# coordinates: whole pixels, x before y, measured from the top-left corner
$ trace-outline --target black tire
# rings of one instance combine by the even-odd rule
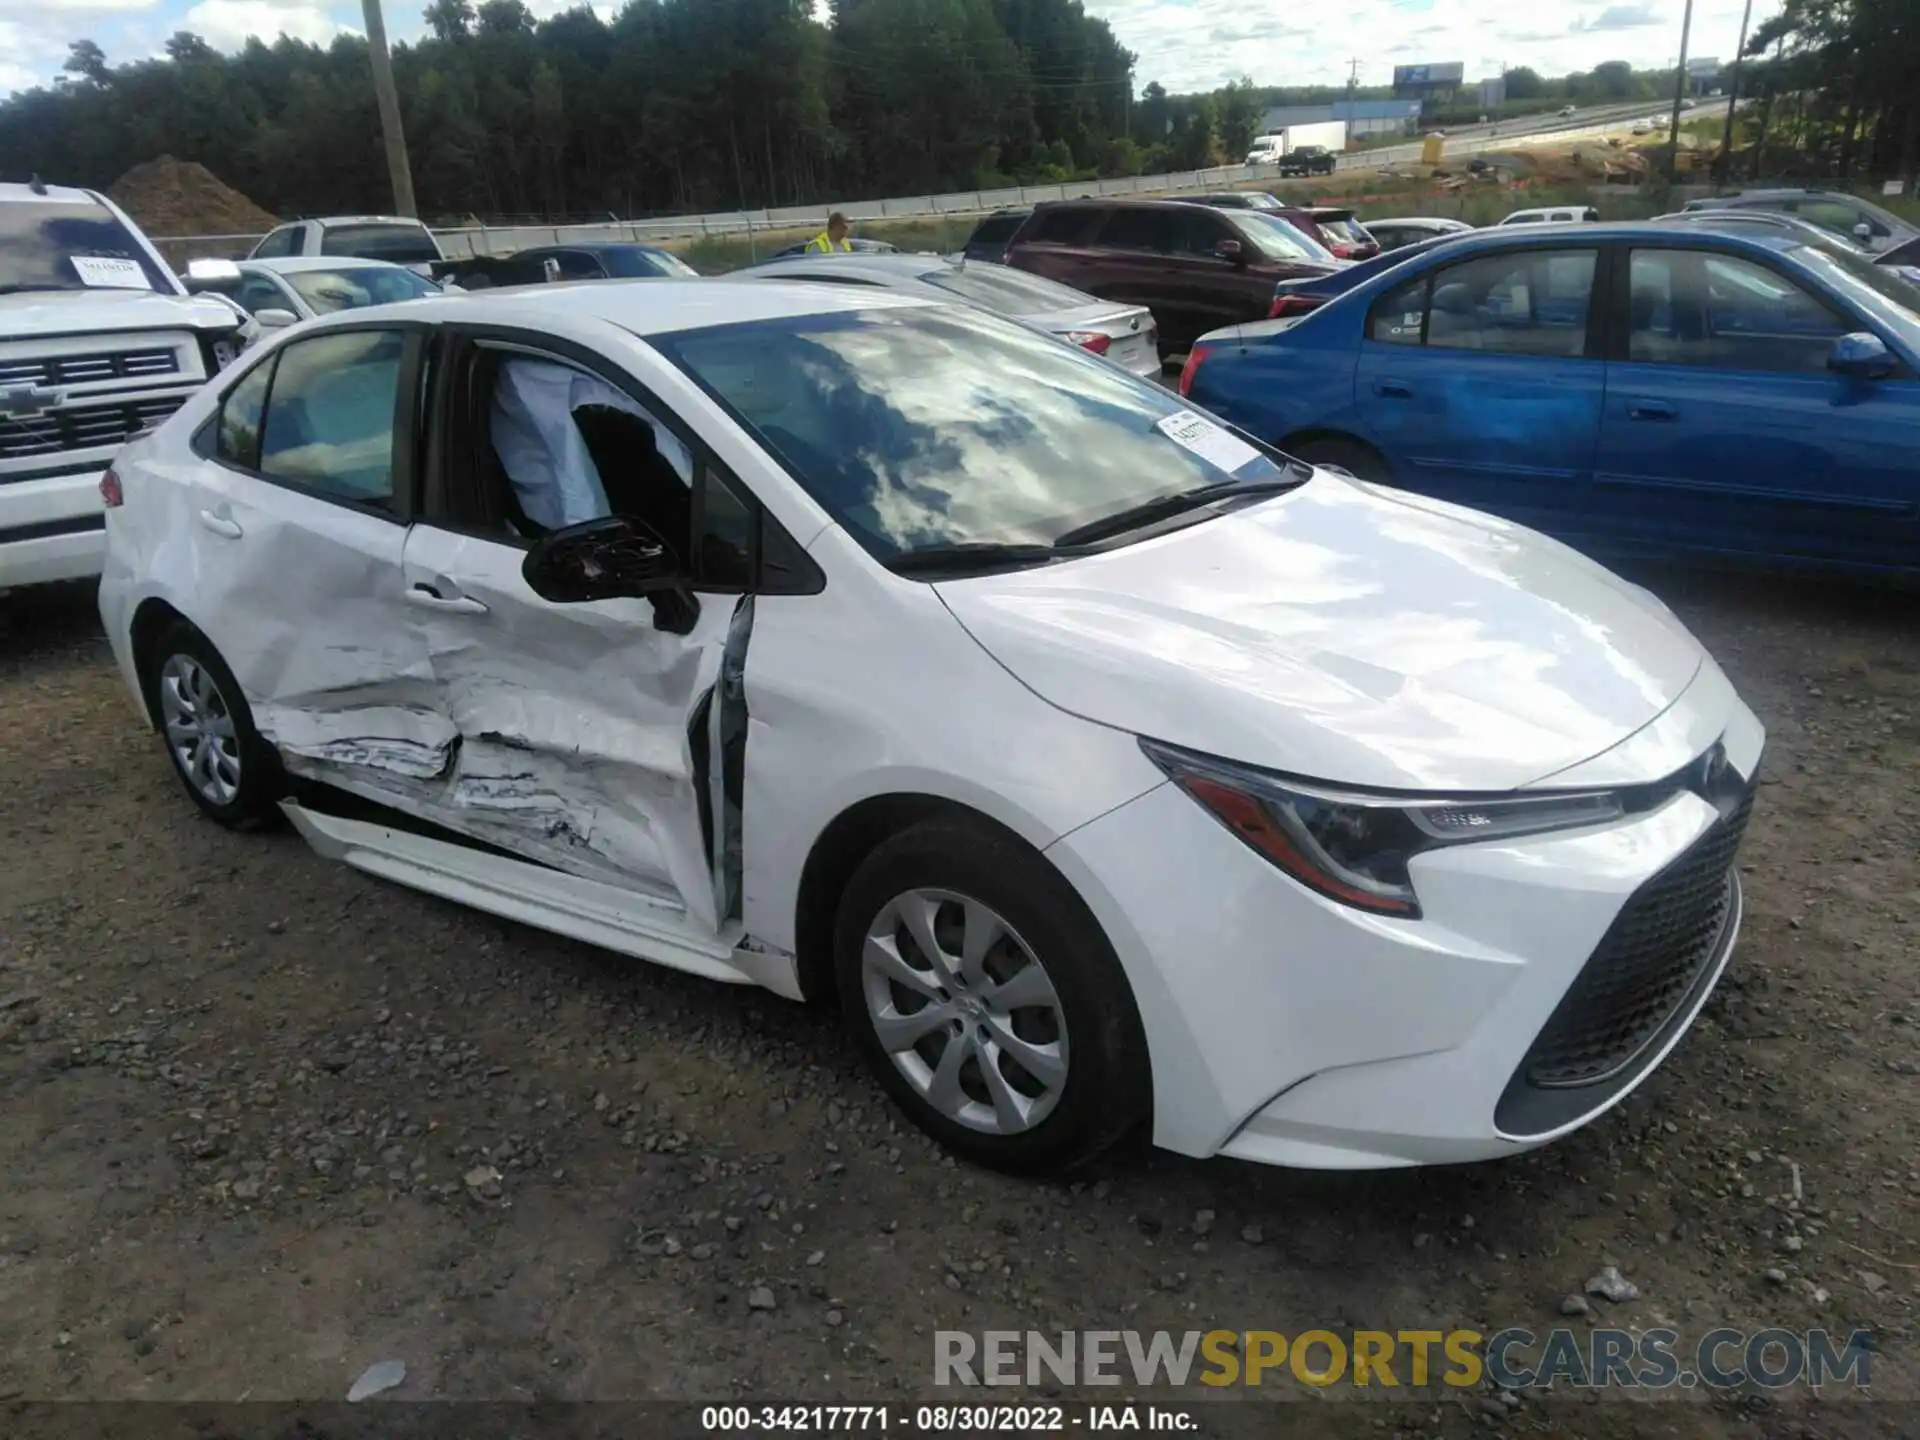
[[[275,749],[259,735],[241,687],[215,647],[198,629],[178,619],[161,632],[144,658],[143,674],[168,760],[189,796],[205,814],[227,828],[239,831],[257,830],[275,824],[281,816],[277,803],[287,792],[287,780]],[[174,657],[181,657],[198,667],[212,682],[216,711],[231,720],[239,779],[230,798],[223,802],[208,794],[189,772],[170,735],[163,695],[163,679]]]
[[[1145,1040],[1129,985],[1108,941],[1078,895],[1046,861],[1018,842],[984,824],[945,819],[923,822],[886,840],[859,866],[842,896],[835,925],[835,970],[842,1006],[857,1046],[883,1088],[918,1127],[961,1156],[991,1168],[1018,1174],[1044,1174],[1077,1168],[1109,1149],[1147,1118],[1152,1102]],[[985,1133],[944,1114],[911,1085],[880,1042],[865,999],[862,958],[867,931],[894,899],[916,889],[943,890],[981,902],[1004,918],[1042,967],[1059,1000],[1066,1030],[1067,1074],[1052,1109],[1032,1127],[1009,1134]],[[984,1078],[974,1071],[974,1085],[984,1088]]]
[[[1287,453],[1314,466],[1342,471],[1364,481],[1390,486],[1395,483],[1391,468],[1383,456],[1371,447],[1357,440],[1333,436],[1280,447]]]

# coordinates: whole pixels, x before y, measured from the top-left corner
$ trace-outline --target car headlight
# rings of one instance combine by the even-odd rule
[[[1367,912],[1414,919],[1422,915],[1408,869],[1412,856],[1435,848],[1518,837],[1612,822],[1628,812],[1625,796],[1607,791],[1551,792],[1492,796],[1414,797],[1337,790],[1281,779],[1261,771],[1185,751],[1143,738],[1140,746],[1157,767],[1246,844],[1297,881],[1324,896]]]

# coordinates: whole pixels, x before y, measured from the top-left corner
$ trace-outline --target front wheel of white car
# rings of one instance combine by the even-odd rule
[[[234,676],[206,636],[185,621],[176,621],[160,634],[146,658],[147,679],[169,759],[189,795],[204,813],[230,829],[253,829],[274,820],[286,782],[276,754],[254,727],[249,707]]]
[[[1105,1151],[1145,1117],[1150,1103],[1146,1049],[1129,987],[1109,944],[1077,895],[1044,860],[1009,837],[983,825],[940,819],[915,826],[885,842],[858,868],[841,901],[835,935],[838,985],[849,1024],[876,1077],[916,1124],[951,1149],[987,1166],[1020,1174],[1070,1169]]]

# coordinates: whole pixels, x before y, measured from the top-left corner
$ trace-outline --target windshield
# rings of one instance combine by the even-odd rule
[[[22,291],[102,289],[156,290],[167,295],[178,293],[172,279],[157,267],[126,225],[100,204],[27,201],[0,203],[0,294]]]
[[[442,259],[436,243],[424,226],[385,223],[327,226],[323,231],[321,254],[383,260],[402,265],[433,262]]]
[[[1028,315],[1074,309],[1097,303],[1091,296],[1037,276],[995,265],[943,265],[919,275],[919,280],[1005,315]]]
[[[1335,215],[1331,216],[1315,216],[1316,222],[1322,231],[1339,243],[1359,244],[1370,242],[1371,238],[1351,215]]]
[[[1262,211],[1237,212],[1233,218],[1248,240],[1264,259],[1278,261],[1305,261],[1333,266],[1338,262],[1331,252],[1283,217]]]
[[[317,314],[411,300],[441,293],[433,283],[404,268],[369,265],[288,273],[281,276]]]
[[[609,275],[616,278],[698,277],[698,272],[677,257],[667,252],[638,248],[603,250],[600,257]]]
[[[1858,256],[1822,246],[1800,246],[1794,253],[1816,274],[1899,335],[1909,348],[1920,349],[1920,289],[1888,268]]]
[[[1026,219],[1029,212],[1017,212],[1008,214],[990,216],[977,225],[968,241],[969,245],[1008,241]]]
[[[1050,543],[1070,530],[1152,500],[1227,481],[1287,479],[1284,463],[1195,416],[1193,421],[1225,444],[1173,440],[1159,425],[1188,413],[1176,395],[1052,339],[974,308],[932,306],[790,317],[653,336],[650,341],[737,417],[810,495],[871,554],[885,562],[935,546]],[[1252,457],[1228,472],[1204,454],[1233,453]]]

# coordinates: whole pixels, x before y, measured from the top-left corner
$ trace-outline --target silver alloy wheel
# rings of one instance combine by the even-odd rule
[[[223,807],[235,800],[241,781],[241,764],[238,740],[232,716],[215,680],[203,664],[189,654],[175,653],[164,662],[159,675],[159,695],[166,740],[176,765],[193,789],[211,804]]]
[[[1027,1131],[1042,1122],[1060,1100],[1068,1074],[1068,1038],[1063,1007],[1045,967],[1005,919],[981,901],[945,890],[915,889],[895,897],[880,909],[868,929],[862,949],[862,988],[871,1024],[883,1048],[909,1084],[942,1115],[975,1131],[1006,1135]]]

